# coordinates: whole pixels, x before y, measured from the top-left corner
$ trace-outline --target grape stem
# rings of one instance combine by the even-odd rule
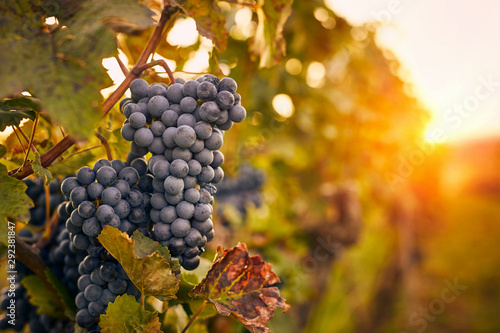
[[[112,154],[108,140],[101,134],[96,130],[95,133],[96,136],[100,141],[103,147],[105,148],[108,160],[112,161],[111,160],[113,159]]]
[[[184,328],[181,333],[185,333],[197,317],[200,314],[207,304],[207,301],[205,300],[194,315],[191,317],[189,321]]]
[[[173,73],[169,67],[166,61],[162,59],[158,60],[155,60],[149,63],[143,65],[133,69],[138,71],[139,74],[141,72],[148,68],[158,65],[162,66],[165,70],[172,84],[175,83],[175,79],[173,75]]]
[[[26,155],[27,153],[24,147],[24,145],[20,138],[16,128],[18,126],[13,126],[13,131],[15,134],[18,140],[23,151],[24,152],[22,153]]]
[[[120,56],[115,56],[115,60],[116,59],[123,74],[126,76],[130,73],[129,72],[124,63],[123,63],[119,57]]]
[[[233,0],[222,0],[230,4],[238,5],[255,9],[258,5],[257,4],[253,4],[240,2]]]
[[[177,13],[178,9],[169,5],[163,8],[160,19],[134,68],[129,72],[123,81],[111,95],[106,99],[102,105],[102,113],[103,117],[107,115],[125,92],[133,80],[139,77],[140,73],[135,69],[144,65],[155,50],[162,39],[165,27],[170,18]],[[49,167],[52,163],[76,142],[76,139],[69,135],[65,137],[41,156],[41,165],[45,168]],[[9,171],[9,175],[14,176],[18,179],[22,180],[33,173],[32,165],[27,165]]]

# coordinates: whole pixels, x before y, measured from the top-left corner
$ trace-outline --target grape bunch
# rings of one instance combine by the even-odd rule
[[[251,166],[242,166],[235,177],[231,178],[225,178],[223,181],[216,185],[217,189],[216,197],[218,201],[218,211],[222,212],[222,211],[226,205],[233,205],[240,213],[243,217],[243,219],[246,219],[248,205],[252,204],[258,207],[261,205],[261,190],[265,180],[264,174],[258,169]]]
[[[78,271],[79,278],[77,282],[78,292],[75,302],[79,310],[76,316],[77,323],[91,332],[99,331],[97,318],[106,311],[107,305],[119,295],[126,293],[140,298],[141,294],[125,273],[122,267],[102,246],[97,238],[104,226],[110,225],[130,235],[137,230],[149,237],[149,210],[150,194],[146,191],[151,191],[152,176],[147,173],[147,165],[145,160],[141,158],[135,158],[130,165],[120,160],[111,161],[104,159],[97,161],[93,167],[83,167],[78,170],[76,176],[65,179],[61,185],[62,192],[68,200],[65,204],[61,205],[60,216],[66,218],[66,225],[71,243],[77,253],[84,251],[87,255],[79,262]]]
[[[162,245],[168,247],[173,258],[178,260],[184,269],[193,270],[199,265],[199,256],[204,250],[205,245],[213,239],[214,235],[212,218],[215,185],[225,177],[221,166],[224,161],[224,156],[219,150],[223,144],[224,133],[236,123],[243,121],[246,116],[246,110],[241,105],[241,96],[236,92],[237,84],[232,78],[220,79],[212,75],[205,75],[195,80],[179,81],[169,86],[153,83],[150,87],[147,82],[141,79],[134,80],[130,87],[132,97],[121,100],[121,109],[127,118],[122,128],[122,135],[124,139],[131,142],[131,159],[151,153],[152,157],[148,161],[148,171],[152,176],[152,189],[150,218],[153,224],[152,237]]]

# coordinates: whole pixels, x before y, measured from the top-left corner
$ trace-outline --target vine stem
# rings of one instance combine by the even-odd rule
[[[24,147],[24,145],[20,138],[18,132],[17,134],[16,126],[13,127],[13,132],[14,132],[20,144],[24,154],[27,155],[27,153]]]
[[[160,19],[140,57],[133,69],[129,72],[123,81],[111,95],[106,99],[102,105],[102,113],[103,117],[108,114],[128,88],[131,82],[135,79],[139,77],[140,73],[135,69],[144,65],[152,54],[156,49],[162,38],[164,28],[169,20],[178,10],[177,8],[171,6],[167,6],[163,8]],[[74,144],[76,143],[76,139],[68,135],[51,148],[45,153],[41,155],[41,165],[45,168],[51,165],[53,161],[61,155]],[[33,173],[32,165],[27,165],[23,168],[19,168],[9,171],[9,175],[14,176],[18,179],[22,180]]]
[[[185,333],[187,330],[191,325],[197,317],[205,307],[207,305],[207,301],[205,300],[195,314],[191,317],[189,321],[184,328],[181,333]]]
[[[143,71],[148,68],[158,65],[162,66],[165,70],[172,84],[175,83],[175,79],[173,75],[173,73],[169,67],[166,61],[162,59],[158,60],[153,61],[138,67],[136,69],[139,73]]]
[[[253,9],[257,8],[258,5],[256,4],[244,3],[233,0],[224,0],[222,1],[226,2],[230,4],[239,5],[246,7],[253,8]]]

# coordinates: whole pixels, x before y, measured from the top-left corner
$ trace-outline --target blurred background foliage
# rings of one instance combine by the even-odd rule
[[[389,51],[380,48],[375,41],[376,22],[354,28],[318,0],[293,2],[291,13],[282,31],[287,51],[280,63],[261,68],[259,59],[249,51],[258,25],[255,5],[236,5],[231,1],[217,3],[225,16],[229,35],[227,49],[220,53],[209,40],[194,33],[194,21],[180,14],[171,22],[170,31],[157,50],[155,59],[166,58],[176,77],[188,79],[207,73],[230,76],[236,80],[248,117],[246,121],[227,132],[222,150],[226,158],[224,168],[227,177],[235,176],[241,166],[252,165],[265,173],[260,206],[248,205],[245,215],[225,204],[215,217],[216,239],[208,246],[213,251],[218,243],[227,248],[245,241],[253,254],[259,253],[269,262],[280,277],[282,294],[293,307],[285,314],[278,313],[269,325],[273,332],[499,332],[499,258],[497,241],[500,230],[496,223],[499,217],[497,164],[486,163],[489,157],[498,155],[498,145],[492,142],[443,146],[423,142],[423,131],[430,116],[411,92],[411,83],[398,78],[399,62]],[[48,168],[55,175],[66,175],[107,155],[98,139],[93,137],[79,143]],[[119,131],[124,118],[116,106],[96,129],[109,140],[113,158],[125,159],[128,148]],[[120,58],[127,65],[135,64],[153,28],[130,35],[118,34]],[[47,117],[42,119],[34,142],[43,151],[61,138],[61,131]],[[2,139],[9,150],[5,164],[11,169],[21,164],[17,138],[11,133]],[[233,319],[218,316],[210,322],[210,332],[245,332]],[[450,303],[440,301],[445,287],[454,282],[468,287]],[[168,82],[168,77],[153,68],[143,76],[149,82]],[[112,60],[103,62],[115,84],[121,74]],[[160,5],[151,0],[143,2],[158,14]],[[29,137],[32,122],[27,120],[22,127]],[[486,168],[480,174],[473,164],[483,162]]]

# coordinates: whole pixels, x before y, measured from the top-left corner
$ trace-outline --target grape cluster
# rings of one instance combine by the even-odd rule
[[[71,251],[69,244],[69,234],[64,225],[60,223],[49,243],[41,249],[41,256],[45,264],[71,292],[76,294],[78,274],[78,264],[84,257]],[[23,331],[27,323],[31,332],[38,333],[63,332],[73,332],[73,325],[69,320],[51,318],[45,315],[37,315],[37,308],[29,303],[27,294],[22,284],[16,283],[15,288],[16,324],[13,328],[8,322],[9,318],[4,316],[0,320],[0,330],[12,328],[16,331]],[[46,201],[43,178],[37,178],[24,180],[28,187],[26,193],[34,202],[34,207],[31,211],[29,227],[19,230],[16,235],[29,244],[34,244],[42,235],[42,230],[33,234],[32,230],[38,230],[47,223],[45,213]],[[56,179],[49,184],[50,197],[49,198],[50,216],[55,212],[58,206],[65,198],[59,190],[61,179]],[[16,261],[17,280],[21,282],[24,277],[35,274],[21,262]],[[10,301],[8,289],[4,289],[0,298],[0,307],[7,312]]]
[[[86,255],[79,263],[77,271],[78,275],[77,287],[78,291],[75,302],[79,310],[76,316],[77,323],[91,332],[100,331],[96,320],[101,314],[105,313],[108,303],[113,302],[116,297],[125,293],[131,294],[140,299],[140,292],[130,280],[119,263],[103,248],[97,238],[104,226],[110,225],[130,235],[137,229],[149,237],[149,210],[150,194],[146,191],[151,190],[152,176],[147,174],[147,165],[145,160],[141,158],[135,158],[129,165],[123,161],[102,159],[96,162],[93,168],[87,167],[80,168],[74,177],[66,178],[61,185],[61,190],[68,200],[60,209],[60,216],[66,219],[66,227],[69,233],[70,245],[79,254],[82,250]]]
[[[130,86],[132,98],[122,99],[121,108],[127,119],[122,128],[122,135],[125,140],[131,141],[131,159],[151,153],[152,157],[148,161],[148,170],[152,175],[152,189],[150,218],[153,224],[152,237],[164,246],[168,247],[174,259],[178,259],[182,266],[189,271],[199,266],[199,256],[204,250],[205,244],[213,239],[214,235],[212,218],[215,185],[225,177],[221,166],[224,161],[224,156],[219,150],[223,144],[224,131],[228,130],[236,123],[243,121],[246,116],[246,110],[240,105],[241,97],[236,91],[237,83],[231,78],[219,79],[212,75],[205,75],[196,80],[180,81],[169,86],[153,83],[150,87],[147,82],[141,79],[134,80]]]
[[[216,185],[217,189],[216,197],[218,201],[218,210],[222,211],[227,204],[233,205],[242,215],[245,220],[247,213],[247,205],[252,204],[258,207],[261,205],[261,189],[264,183],[265,177],[261,170],[250,166],[242,166],[236,176],[232,178],[225,178],[223,181]]]

